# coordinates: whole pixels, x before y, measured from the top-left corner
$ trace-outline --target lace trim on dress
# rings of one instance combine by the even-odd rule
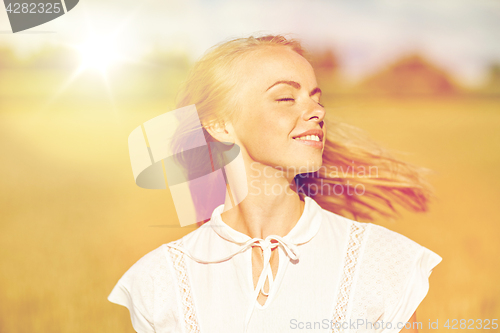
[[[185,328],[186,333],[199,333],[200,329],[196,313],[193,299],[187,273],[187,268],[183,252],[168,246],[168,250],[170,254],[177,277],[183,311],[184,316]],[[181,240],[173,244],[182,247],[182,242]]]
[[[333,333],[338,333],[342,331],[342,325],[345,321],[351,290],[352,285],[358,263],[359,254],[364,235],[365,227],[364,225],[358,225],[355,223],[351,223],[347,252],[344,264],[340,288],[337,297],[337,302],[332,320],[333,326]]]

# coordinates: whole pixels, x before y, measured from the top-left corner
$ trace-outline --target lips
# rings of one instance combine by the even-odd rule
[[[295,138],[297,140],[307,140],[320,142],[321,141],[319,137],[320,136],[312,135],[306,135],[308,136],[303,136]]]
[[[317,141],[322,142],[324,133],[321,129],[313,129],[302,133],[293,137],[293,139],[298,140]]]
[[[311,147],[316,148],[322,149],[323,147],[323,137],[324,135],[322,130],[320,129],[312,129],[293,137],[293,139],[299,143],[304,144]]]

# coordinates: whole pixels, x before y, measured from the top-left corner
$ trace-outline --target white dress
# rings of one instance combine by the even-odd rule
[[[231,228],[222,221],[223,204],[214,210],[211,220],[199,228],[178,240],[161,246],[143,257],[126,272],[109,295],[108,300],[129,308],[133,326],[137,332],[229,333],[248,332],[256,333],[305,332],[399,332],[415,311],[428,292],[428,278],[433,268],[442,260],[440,256],[404,236],[374,224],[357,222],[322,209],[312,198],[305,197],[304,213],[286,237],[270,236],[265,240],[250,237]],[[251,254],[251,245],[262,246],[265,264],[256,289],[253,284]],[[272,247],[278,246],[279,266],[274,282],[268,262]],[[269,277],[269,295],[263,307],[257,300],[259,288]]]

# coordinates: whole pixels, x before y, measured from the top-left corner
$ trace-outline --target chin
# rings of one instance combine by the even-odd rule
[[[311,159],[306,161],[306,163],[302,162],[301,163],[297,163],[293,166],[290,166],[290,168],[294,168],[297,172],[297,174],[308,173],[316,172],[317,171],[321,168],[322,164],[322,158],[318,158],[320,159]]]

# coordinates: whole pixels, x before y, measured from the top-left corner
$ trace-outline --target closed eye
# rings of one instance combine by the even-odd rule
[[[291,98],[280,98],[282,99],[278,99],[275,101],[282,102],[291,101],[295,101],[295,99]]]
[[[275,101],[282,102],[288,102],[295,101],[295,99],[293,98],[280,98],[282,99],[278,99]],[[324,105],[319,102],[316,103],[323,108],[324,108]]]

